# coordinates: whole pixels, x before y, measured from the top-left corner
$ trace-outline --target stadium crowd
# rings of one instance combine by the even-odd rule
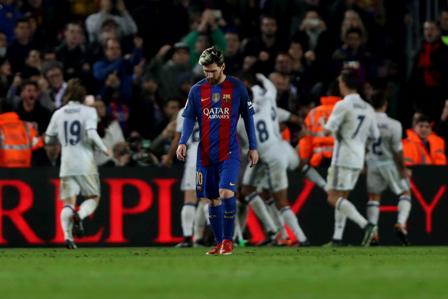
[[[65,92],[69,78],[80,78],[90,94],[86,101],[97,109],[99,118],[98,133],[113,153],[112,159],[98,152],[97,163],[104,166],[169,165],[166,156],[175,133],[177,112],[184,104],[191,86],[204,76],[197,62],[200,52],[214,44],[225,52],[227,74],[238,76],[246,72],[262,73],[272,81],[277,89],[277,105],[299,116],[300,122],[283,125],[283,136],[296,146],[302,139],[301,156],[319,164],[319,157],[312,159],[313,152],[305,144],[323,147],[318,156],[325,158],[325,140],[310,141],[306,132],[320,130],[313,122],[315,107],[333,105],[337,94],[326,94],[329,88],[343,68],[354,69],[363,80],[362,97],[368,101],[379,89],[388,99],[388,114],[398,119],[408,128],[403,143],[407,164],[446,164],[445,143],[448,137],[448,20],[448,10],[442,10],[438,20],[426,20],[423,24],[422,41],[409,76],[405,72],[405,26],[409,19],[406,1],[313,0],[291,1],[194,1],[52,0],[0,0],[0,93],[2,112],[0,116],[1,150],[13,151],[19,161],[21,148],[8,146],[8,124],[21,120],[27,123],[26,135],[16,145],[29,142],[34,154],[18,164],[0,163],[1,167],[58,166],[59,146],[42,144],[34,139],[45,132],[53,112],[65,104]],[[330,113],[332,108],[321,108],[319,113]],[[14,111],[19,118],[13,117],[8,111]]]

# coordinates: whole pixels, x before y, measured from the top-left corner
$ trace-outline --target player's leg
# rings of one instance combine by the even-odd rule
[[[73,232],[75,236],[82,237],[84,234],[83,220],[94,213],[94,212],[98,206],[100,199],[100,188],[99,175],[94,175],[74,176],[74,178],[78,184],[80,188],[80,193],[84,199],[80,206],[79,210],[74,216],[74,221]]]
[[[205,254],[210,255],[220,254],[223,240],[223,230],[224,210],[223,205],[219,197],[219,187],[217,179],[218,177],[218,170],[216,166],[210,166],[206,167],[201,165],[198,160],[197,166],[196,189],[198,198],[202,201],[208,201],[208,209],[210,225],[214,234],[215,242],[215,246]]]
[[[193,242],[192,238],[193,236],[193,228],[196,212],[196,201],[197,203],[196,194],[196,190],[184,190],[184,202],[183,206],[181,210],[181,223],[184,239],[181,243],[177,244],[176,247],[193,247]]]
[[[287,193],[288,184],[287,171],[287,163],[282,157],[276,158],[273,156],[270,157],[273,158],[268,161],[267,171],[269,180],[269,183],[273,197],[284,221],[292,231],[294,235],[299,242],[299,246],[308,246],[309,242],[305,234],[299,224],[298,219],[294,212],[292,211],[288,200]]]
[[[395,226],[395,230],[396,234],[404,246],[409,244],[408,238],[408,234],[407,230],[406,225],[411,209],[411,195],[410,191],[405,191],[400,195],[398,205],[398,211],[397,222]]]
[[[380,213],[380,206],[381,194],[386,190],[387,186],[390,186],[390,182],[391,177],[389,173],[390,168],[386,165],[379,167],[375,165],[370,165],[367,169],[367,175],[366,179],[367,183],[368,200],[367,205],[367,218],[369,222],[375,225],[379,225],[378,224]],[[377,230],[374,235],[372,241],[372,245],[378,245],[379,241],[379,235]]]
[[[208,201],[206,200],[200,200],[197,205],[196,210],[194,221],[194,243],[198,245],[205,245],[204,238],[205,228],[208,223]],[[196,193],[195,196],[196,198]]]
[[[406,223],[410,213],[411,207],[411,195],[409,183],[407,179],[402,178],[394,164],[394,167],[380,168],[381,172],[386,181],[391,191],[395,194],[399,196],[398,207],[397,222],[394,228],[397,236],[403,245],[408,245],[408,239],[407,237],[408,233],[406,227]]]
[[[360,214],[356,208],[348,199],[349,192],[353,189],[359,176],[360,170],[356,169],[349,169],[344,167],[332,166],[328,170],[327,186],[328,202],[338,210],[343,215],[354,222],[365,231],[364,237],[361,245],[366,246],[370,245],[371,240],[376,230],[376,226],[370,223]]]
[[[193,235],[193,228],[196,212],[196,207],[197,201],[196,194],[195,169],[192,167],[185,166],[181,184],[181,189],[184,193],[184,201],[183,206],[181,210],[181,223],[183,234],[184,240],[180,243],[175,246],[177,247],[193,247],[193,241],[192,239]]]
[[[253,167],[247,166],[244,172],[243,176],[241,192],[243,198],[245,203],[250,206],[258,218],[262,223],[266,231],[270,234],[276,234],[277,229],[273,220],[268,211],[266,206],[257,190],[257,185],[261,184],[261,182],[266,175],[266,170],[264,166],[260,163]],[[245,223],[242,224],[245,226]]]
[[[76,212],[75,211],[76,198],[79,193],[79,187],[73,179],[72,177],[62,177],[60,180],[60,199],[64,202],[64,206],[61,211],[60,215],[61,225],[64,235],[64,239],[65,247],[69,249],[76,249],[77,247],[74,241],[72,232],[73,224],[73,218]]]
[[[218,169],[219,187],[219,196],[222,202],[223,210],[223,242],[220,254],[229,255],[233,253],[233,240],[235,224],[236,206],[236,201],[235,194],[237,190],[237,184],[240,166],[240,161],[236,159],[228,159],[220,164]]]
[[[268,199],[266,201],[267,207],[268,205],[268,210],[275,224],[279,230],[279,234],[277,235],[276,242],[277,245],[286,245],[289,243],[287,231],[286,231],[284,219],[282,218],[281,214],[276,205],[275,199],[270,195]]]

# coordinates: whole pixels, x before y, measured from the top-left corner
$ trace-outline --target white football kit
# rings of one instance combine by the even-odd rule
[[[394,159],[395,154],[402,151],[402,127],[399,122],[387,116],[384,112],[375,113],[377,123],[380,133],[380,138],[379,138],[369,146],[366,159],[367,161],[367,188],[369,193],[380,194],[388,187],[397,195],[399,195],[409,190],[409,184],[407,180],[401,177]]]
[[[258,76],[264,87],[264,89],[258,85],[252,86],[254,111],[254,122],[257,140],[257,148],[260,158],[260,163],[251,168],[249,165],[245,168],[242,184],[250,186],[257,186],[266,176],[271,190],[275,192],[288,188],[287,168],[288,166],[288,157],[283,155],[285,147],[280,135],[278,123],[278,112],[276,104],[276,89],[272,82],[263,76]],[[244,131],[244,124],[239,121],[238,126],[239,135],[243,138],[243,143],[248,144],[244,133],[240,133]]]
[[[379,136],[379,131],[376,123],[374,109],[357,94],[349,94],[341,101],[336,104],[328,121],[325,126],[326,129],[332,132],[335,138],[335,143],[331,165],[328,171],[327,184],[327,190],[333,190],[348,191],[353,189],[356,183],[364,163],[367,139],[376,140]]]
[[[81,194],[83,196],[100,196],[100,186],[97,167],[94,158],[94,152],[95,146],[104,152],[108,150],[96,132],[98,120],[96,109],[84,105],[76,102],[70,102],[58,110],[53,114],[46,132],[46,139],[50,139],[57,138],[61,146],[61,160],[60,175],[61,179],[60,198],[65,199]]]
[[[187,149],[186,162],[184,167],[184,171],[181,183],[181,191],[190,190],[196,190],[196,169],[197,153],[199,142],[199,127],[197,121],[194,127],[193,132],[189,139],[187,143]],[[176,121],[176,132],[180,133],[182,132],[183,124],[184,119],[182,115],[184,108],[182,108],[178,113]]]

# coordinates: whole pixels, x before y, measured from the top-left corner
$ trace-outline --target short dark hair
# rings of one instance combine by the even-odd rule
[[[387,99],[386,95],[383,91],[379,90],[375,90],[372,95],[370,99],[370,102],[373,108],[375,109],[379,109],[383,107],[388,102]]]
[[[355,71],[348,69],[344,70],[343,70],[340,75],[340,80],[345,83],[348,88],[352,90],[359,90],[359,87],[360,89],[362,83],[360,78],[358,74]]]
[[[63,74],[64,70],[63,65],[61,62],[57,61],[49,61],[43,65],[43,69],[42,72],[46,78],[48,72],[54,69],[59,69]]]
[[[420,123],[425,122],[431,123],[432,121],[432,120],[428,115],[424,114],[421,114],[415,118],[414,123],[415,124],[416,124]]]
[[[336,96],[340,97],[341,96],[337,80],[334,80],[328,85],[326,93],[327,96]]]
[[[35,87],[37,89],[39,88],[38,83],[32,80],[27,79],[23,81],[20,86],[20,91],[22,92],[25,88],[27,86],[31,85]]]
[[[199,64],[203,66],[211,65],[211,64],[215,63],[219,66],[222,66],[224,63],[224,56],[223,52],[214,46],[209,48],[208,48],[201,53],[199,60]]]
[[[73,101],[83,103],[87,94],[86,89],[78,78],[73,78],[68,81],[67,88],[65,94],[67,97],[67,101]]]
[[[15,28],[17,28],[20,23],[25,23],[29,24],[29,18],[27,17],[24,17],[20,18],[16,21]]]

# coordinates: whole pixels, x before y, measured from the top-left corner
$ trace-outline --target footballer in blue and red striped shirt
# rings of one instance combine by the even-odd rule
[[[220,254],[227,255],[232,253],[233,247],[233,237],[236,207],[235,195],[240,167],[240,149],[237,138],[237,123],[241,114],[244,121],[249,143],[249,149],[248,158],[252,166],[258,162],[258,156],[253,118],[253,108],[245,86],[240,80],[224,74],[225,63],[223,53],[214,47],[204,50],[200,57],[199,63],[203,68],[206,78],[198,82],[191,88],[183,114],[184,120],[182,133],[177,152],[177,158],[184,161],[186,153],[186,143],[192,132],[195,122],[198,122],[200,130],[200,141],[198,150],[196,184],[198,198],[205,198],[211,200],[209,207],[210,221],[215,236],[216,246],[206,254]]]

